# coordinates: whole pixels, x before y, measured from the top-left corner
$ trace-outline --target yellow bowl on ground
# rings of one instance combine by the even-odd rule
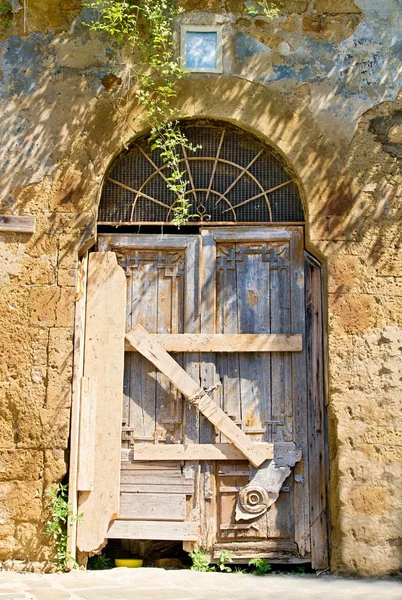
[[[115,566],[118,567],[135,568],[139,568],[143,566],[143,560],[141,559],[115,559]]]

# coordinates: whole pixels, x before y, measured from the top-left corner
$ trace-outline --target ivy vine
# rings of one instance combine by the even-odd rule
[[[170,173],[167,179],[167,185],[176,197],[172,210],[173,218],[171,222],[179,227],[187,222],[192,216],[190,212],[192,205],[185,194],[189,183],[185,178],[185,171],[180,169],[181,151],[195,152],[198,147],[191,144],[174,119],[172,101],[177,95],[177,83],[185,73],[181,68],[179,61],[174,52],[173,29],[173,21],[183,10],[175,6],[176,0],[93,0],[85,5],[97,9],[97,16],[88,25],[93,30],[107,32],[119,42],[141,53],[140,65],[131,69],[130,79],[135,82],[136,94],[139,104],[144,108],[147,124],[151,128],[150,141],[152,149],[158,148],[163,161],[169,168]]]
[[[275,19],[279,14],[279,8],[276,7],[274,3],[268,0],[254,0],[247,3],[245,8],[246,12],[252,16],[256,16],[262,12],[268,19]]]
[[[185,10],[176,6],[176,0],[88,0],[84,6],[94,9],[93,19],[87,24],[91,30],[104,32],[141,55],[141,60],[137,60],[137,67],[128,67],[130,84],[134,82],[138,102],[144,109],[147,123],[151,130],[150,137],[151,148],[160,150],[161,158],[170,171],[167,181],[168,188],[175,194],[176,199],[172,207],[173,218],[171,222],[179,227],[187,223],[190,218],[199,216],[190,214],[192,205],[186,194],[189,183],[180,167],[181,153],[196,151],[199,147],[192,144],[181,130],[178,123],[174,118],[173,101],[178,93],[178,82],[185,74],[175,53],[173,34],[174,20]],[[268,18],[274,18],[279,12],[269,0],[255,0],[245,3],[245,11],[252,15],[260,14],[261,9]]]

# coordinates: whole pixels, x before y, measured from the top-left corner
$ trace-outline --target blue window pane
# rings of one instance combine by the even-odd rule
[[[187,32],[186,37],[186,67],[192,69],[217,69],[217,32]]]

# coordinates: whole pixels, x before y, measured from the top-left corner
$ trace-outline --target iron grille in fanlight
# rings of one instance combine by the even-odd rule
[[[304,216],[300,193],[294,177],[281,159],[271,149],[249,134],[228,124],[205,122],[185,122],[180,125],[191,143],[200,148],[193,152],[180,148],[180,165],[188,184],[186,195],[193,205],[190,210],[192,223],[304,222]],[[103,190],[99,207],[98,224],[105,225],[158,224],[168,223],[174,218],[172,208],[177,198],[167,185],[170,174],[169,167],[163,164],[159,149],[151,150],[146,136],[137,140],[125,154],[120,156],[109,171]]]

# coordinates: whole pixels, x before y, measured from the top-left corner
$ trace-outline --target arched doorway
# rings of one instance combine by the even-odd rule
[[[157,150],[150,150],[146,137],[138,139],[114,164],[107,175],[99,208],[98,254],[113,252],[126,277],[126,344],[122,406],[120,507],[104,536],[108,538],[181,540],[188,550],[197,544],[216,557],[225,549],[241,562],[258,555],[280,562],[311,562],[316,569],[327,565],[325,453],[320,265],[304,251],[304,213],[297,179],[279,155],[252,135],[226,123],[206,121],[183,122],[188,139],[201,147],[193,156],[182,150],[181,163],[189,182],[187,193],[192,205],[190,222],[178,231],[170,226],[175,195],[167,186],[169,173]],[[176,363],[167,365],[159,347],[169,350]],[[92,271],[99,295],[99,268]],[[85,518],[77,539],[85,537]]]

